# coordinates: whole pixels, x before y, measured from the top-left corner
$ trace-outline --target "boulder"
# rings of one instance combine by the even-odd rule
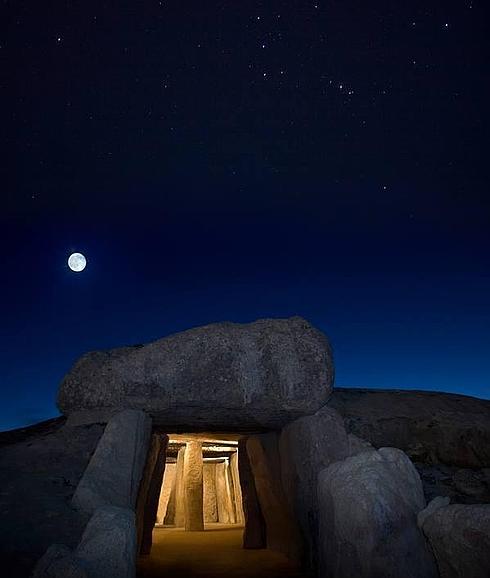
[[[151,420],[144,412],[137,410],[125,410],[114,416],[109,422],[85,471],[75,491],[72,501],[73,506],[78,510],[88,516],[94,513],[97,508],[106,505],[135,509],[140,483],[147,458],[151,434]]]
[[[439,509],[446,506],[450,504],[450,497],[437,496],[429,502],[427,506],[417,514],[417,524],[419,528],[422,528],[424,523],[426,519]]]
[[[79,562],[74,556],[71,550],[66,546],[59,544],[52,544],[46,551],[37,563],[30,578],[90,578],[85,569],[81,567]]]
[[[423,526],[423,531],[428,538],[436,558],[441,578],[487,578],[490,574],[490,505],[468,505],[456,504],[441,508],[425,519]]]
[[[89,578],[134,578],[136,570],[136,538],[135,515],[131,509],[106,506],[98,509],[91,518],[83,534],[81,541],[76,550],[76,558],[80,560],[82,567],[86,569]]]
[[[318,512],[317,489],[319,472],[331,464],[361,452],[372,450],[372,446],[346,431],[342,417],[332,408],[324,407],[313,415],[300,418],[287,425],[282,429],[279,440],[279,449],[281,461],[281,472],[283,488],[290,507],[299,523],[304,537],[308,545],[307,562],[309,566],[314,567],[316,562],[316,540],[318,533]]]
[[[132,510],[110,506],[105,506],[98,509],[89,520],[78,546],[73,552],[64,545],[52,544],[38,562],[31,578],[134,578],[136,569],[136,536],[135,515]]]
[[[383,448],[378,451],[367,451],[333,464],[320,473],[318,487],[320,576],[330,578],[373,577],[394,578],[434,578],[438,575],[435,562],[422,533],[417,526],[416,515],[425,505],[421,481],[413,465],[404,453],[394,448]]]
[[[155,424],[186,431],[230,429],[248,431],[267,428],[277,428],[298,417],[315,412],[328,400],[333,384],[333,364],[330,346],[325,336],[301,317],[286,319],[267,319],[248,324],[218,323],[182,332],[145,345],[88,353],[80,358],[62,382],[58,397],[58,405],[63,414],[86,412],[108,412],[126,408],[143,409],[151,415]]]
[[[387,446],[396,447],[403,450],[414,461],[429,464],[442,464],[464,468],[490,468],[490,401],[471,397],[437,392],[357,389],[336,388],[328,404],[339,412],[344,418],[348,431],[368,441],[377,448]]]
[[[490,469],[488,468],[479,470],[465,469],[460,469],[456,471],[453,477],[453,483],[458,492],[464,495],[472,498],[477,502],[481,503],[486,502],[490,502]]]

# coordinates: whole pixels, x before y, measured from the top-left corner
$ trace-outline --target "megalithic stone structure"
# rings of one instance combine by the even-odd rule
[[[203,500],[203,469],[202,442],[195,441],[187,442],[184,458],[184,490],[185,498],[184,502],[185,512],[185,531],[204,531]]]

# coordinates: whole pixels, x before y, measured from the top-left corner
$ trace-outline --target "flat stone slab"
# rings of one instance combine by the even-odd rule
[[[185,331],[145,345],[88,353],[79,359],[61,384],[57,404],[64,415],[104,410],[111,411],[129,408],[145,410],[153,419],[154,424],[190,430],[208,429],[247,430],[277,428],[298,417],[314,413],[328,401],[332,388],[334,371],[330,345],[326,337],[301,317],[286,319],[265,319],[248,324],[218,323]]]

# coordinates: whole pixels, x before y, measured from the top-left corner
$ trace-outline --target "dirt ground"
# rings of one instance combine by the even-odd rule
[[[151,556],[139,558],[137,574],[138,578],[154,578],[168,576],[175,578],[217,578],[221,577],[238,578],[306,578],[284,555],[268,550],[244,550],[241,546],[243,527],[220,524],[207,524],[205,532],[186,532],[180,528],[155,528],[153,535],[154,541]]]

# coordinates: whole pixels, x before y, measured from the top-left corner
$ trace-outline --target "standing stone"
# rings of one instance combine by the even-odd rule
[[[233,501],[235,506],[236,522],[238,524],[244,524],[243,498],[240,483],[238,465],[238,452],[234,452],[230,458],[230,467],[231,475],[233,486]]]
[[[423,531],[428,538],[436,558],[441,578],[488,578],[490,574],[490,504],[465,505],[459,504],[454,504],[439,509],[425,519],[423,523]]]
[[[296,420],[282,429],[279,440],[282,481],[288,504],[296,516],[307,544],[307,562],[310,567],[316,567],[316,559],[318,528],[318,510],[317,489],[319,472],[334,462],[342,460],[351,455],[374,448],[368,444],[347,433],[342,417],[333,409],[326,407],[311,416],[307,416]]]
[[[230,524],[234,523],[234,514],[230,491],[228,474],[227,470],[228,466],[225,460],[224,460],[216,464],[216,488],[218,512],[218,522],[226,524]]]
[[[292,560],[300,562],[302,553],[302,542],[299,530],[291,513],[282,488],[277,434],[272,433],[248,437],[246,447],[253,474],[260,506],[265,522],[267,548],[283,552]]]
[[[260,549],[266,547],[265,523],[259,504],[252,471],[246,448],[246,439],[244,438],[239,440],[238,451],[238,459],[239,477],[243,502],[245,525],[243,533],[243,549]]]
[[[57,544],[52,544],[46,551],[44,555],[38,561],[32,573],[31,578],[90,578],[85,569],[81,567],[80,562],[69,548],[63,545]]]
[[[435,562],[422,533],[417,526],[416,515],[425,505],[421,481],[414,466],[402,451],[391,447],[362,453],[331,465],[320,473],[318,490],[319,512],[320,578],[376,578],[437,578],[437,571]]]
[[[157,517],[157,513],[159,500],[166,463],[166,452],[168,440],[168,436],[164,436],[155,434],[154,439],[155,452],[156,456],[154,460],[151,450],[149,453],[149,457],[147,461],[148,470],[147,475],[149,480],[148,484],[142,482],[140,486],[140,494],[138,498],[138,505],[143,504],[143,512],[141,530],[138,524],[138,541],[140,554],[144,555],[148,555],[151,551],[153,531]],[[139,523],[140,515],[137,507],[137,518]],[[146,479],[144,474],[143,480]]]
[[[175,483],[176,467],[176,463],[166,463],[158,507],[156,525],[163,525],[166,516],[168,503],[169,503],[170,495]]]
[[[203,473],[204,495],[203,499],[204,509],[204,523],[214,523],[218,522],[217,496],[216,489],[216,462],[204,462],[203,467]]]
[[[203,502],[203,469],[202,442],[191,441],[187,443],[184,458],[184,481],[185,503],[185,531],[204,531]]]
[[[169,502],[167,508],[167,512],[164,521],[165,525],[174,525],[177,527],[183,527],[185,523],[185,511],[184,504],[185,500],[183,475],[184,469],[185,446],[178,450],[176,465],[176,471],[174,485],[170,494]]]
[[[111,418],[83,475],[75,491],[72,501],[74,507],[89,516],[99,507],[107,505],[135,509],[140,484],[147,457],[151,434],[152,423],[150,418],[141,410],[124,410]]]
[[[83,534],[75,553],[76,558],[81,561],[81,566],[86,569],[89,578],[134,578],[136,574],[136,538],[135,515],[132,510],[110,506],[106,506],[98,509],[91,518]]]

